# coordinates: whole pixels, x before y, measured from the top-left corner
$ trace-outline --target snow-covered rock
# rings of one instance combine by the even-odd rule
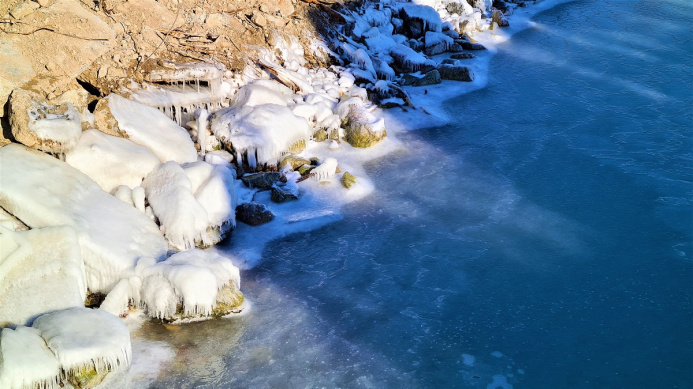
[[[142,213],[105,192],[91,179],[66,163],[42,153],[30,150],[20,145],[13,144],[0,148],[0,175],[2,182],[0,189],[0,206],[32,228],[67,225],[75,229],[81,249],[81,255],[85,265],[88,288],[93,292],[107,292],[129,271],[134,268],[137,259],[143,256],[158,258],[164,256],[168,248],[165,239],[155,224]]]
[[[235,194],[233,182],[235,178],[233,171],[224,165],[212,165],[202,161],[191,164],[187,164],[182,167],[172,160],[159,166],[147,176],[142,184],[151,207],[163,228],[164,234],[171,245],[182,250],[197,247],[208,247],[222,240],[235,225]]]
[[[240,274],[238,268],[233,265],[230,259],[215,253],[194,249],[175,254],[162,262],[144,261],[138,265],[137,274],[142,281],[142,288],[139,295],[139,305],[144,306],[150,316],[170,320],[175,320],[203,316],[223,316],[240,309],[243,299],[240,289]]]
[[[124,369],[130,365],[131,357],[131,346],[129,330],[123,322],[116,316],[101,310],[95,310],[81,307],[63,310],[46,314],[37,318],[31,327],[37,329],[50,350],[54,353],[68,379],[78,378],[88,372],[102,373]]]
[[[140,185],[143,179],[160,163],[159,159],[148,149],[127,139],[107,135],[99,131],[92,129],[83,132],[74,149],[65,155],[65,161],[72,166],[88,176],[98,184],[105,191],[110,193],[119,186],[123,185],[133,188]]]
[[[26,146],[53,153],[65,153],[74,147],[82,131],[81,119],[78,113],[70,103],[53,105],[44,100],[36,93],[21,89],[16,89],[11,95],[9,100],[10,124],[12,134],[15,139]]]
[[[0,308],[0,327],[8,324],[23,325],[30,323],[36,316],[48,312],[67,308],[83,306],[86,295],[85,269],[82,261],[80,247],[74,229],[66,226],[33,229],[28,231],[11,231],[0,227]]]
[[[267,164],[276,165],[283,154],[300,144],[304,144],[312,134],[307,121],[303,117],[298,117],[287,107],[274,104],[264,104],[256,106],[232,107],[220,110],[212,114],[210,121],[213,134],[223,143],[225,147],[235,153],[236,160],[239,165],[245,162],[249,167],[254,168],[259,164]]]
[[[181,127],[159,110],[112,93],[107,98],[109,112],[117,122],[119,132],[123,133],[130,141],[146,147],[163,162],[174,161],[178,163],[193,162],[197,160],[197,151],[187,131]]]
[[[49,350],[44,340],[36,329],[17,325],[16,329],[6,328],[0,330],[0,387],[8,389],[41,388],[54,388],[58,387],[61,375],[60,364],[53,352]]]
[[[354,147],[367,148],[379,142],[386,137],[385,123],[382,118],[378,119],[361,107],[354,106],[349,110],[344,127],[345,133],[345,140]]]

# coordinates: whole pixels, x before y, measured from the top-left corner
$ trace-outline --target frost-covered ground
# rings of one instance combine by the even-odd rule
[[[442,99],[481,88],[486,84],[488,64],[498,45],[513,33],[531,25],[530,16],[557,3],[548,0],[535,7],[513,8],[510,27],[502,29],[497,24],[506,20],[482,1],[474,8],[462,2],[460,14],[449,12],[451,3],[407,4],[395,2],[367,3],[360,9],[343,15],[351,27],[343,42],[332,47],[344,58],[343,66],[308,70],[301,45],[276,36],[276,51],[263,53],[256,66],[249,66],[239,75],[210,64],[168,64],[158,73],[149,75],[160,83],[133,84],[100,100],[93,111],[75,111],[76,102],[58,103],[30,94],[13,94],[9,102],[14,135],[19,143],[0,148],[2,184],[0,195],[3,219],[0,301],[10,300],[0,318],[3,327],[0,348],[0,381],[13,388],[33,385],[82,384],[83,376],[98,375],[136,365],[109,379],[110,385],[148,381],[155,372],[143,375],[139,364],[156,366],[172,357],[170,351],[138,355],[144,348],[137,337],[131,354],[130,333],[116,317],[131,315],[130,328],[139,331],[145,317],[171,321],[190,321],[237,312],[253,305],[243,301],[239,271],[257,266],[266,243],[288,234],[315,229],[340,219],[342,207],[371,193],[377,186],[365,172],[364,163],[400,149],[397,133],[451,120],[437,108]],[[236,208],[251,203],[261,203],[274,219],[254,227],[237,220]],[[448,66],[469,79],[400,88],[407,76],[416,81]],[[28,370],[16,355],[23,344],[35,350],[36,358],[46,362]],[[464,47],[474,47],[475,58],[443,64],[451,55],[465,51]],[[109,333],[100,347],[85,326]],[[86,293],[97,298],[98,311],[82,308]],[[55,277],[42,266],[49,252]],[[372,100],[396,109],[382,112]]]

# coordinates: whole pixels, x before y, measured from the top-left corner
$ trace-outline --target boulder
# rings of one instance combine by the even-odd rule
[[[298,199],[298,194],[288,188],[275,185],[272,188],[271,197],[271,201],[278,203],[282,203],[290,200],[294,200]]]
[[[254,226],[260,225],[271,221],[274,219],[274,215],[263,203],[253,202],[241,204],[236,209],[236,219],[244,223]]]
[[[287,165],[291,166],[292,170],[296,170],[298,168],[303,165],[310,164],[310,161],[304,158],[293,155],[288,155],[282,160],[278,166],[278,169],[281,170]],[[328,138],[322,139],[324,140]]]
[[[463,49],[470,50],[486,50],[486,47],[479,43],[476,43],[462,40],[457,42]]]
[[[441,77],[439,71],[434,69],[425,74],[423,77],[418,77],[410,74],[406,74],[403,79],[403,85],[420,86],[424,86],[437,84],[441,83]]]
[[[9,100],[10,124],[11,133],[15,140],[29,147],[52,153],[64,153],[72,149],[79,139],[82,130],[81,119],[78,113],[70,103],[52,105],[35,92],[22,89],[17,89],[12,92]]]
[[[119,137],[127,138],[126,131],[119,129],[118,122],[111,112],[108,101],[107,99],[100,99],[97,103],[93,114],[94,116],[94,126],[100,131],[108,135]]]
[[[282,176],[281,173],[275,172],[262,172],[242,176],[241,179],[245,184],[251,188],[264,189],[270,189],[275,183],[279,182]]]
[[[356,183],[356,177],[355,177],[351,174],[349,172],[345,172],[342,176],[341,180],[340,180],[343,186],[348,189]]]
[[[441,65],[438,70],[442,79],[448,80],[463,81],[470,82],[474,80],[474,74],[470,68],[465,66],[445,65]]]
[[[493,23],[494,22],[500,27],[508,27],[509,23],[502,12],[499,10],[495,10],[492,14],[491,18]]]
[[[355,147],[364,148],[370,147],[385,138],[387,134],[384,125],[383,119],[377,119],[361,107],[352,107],[349,112],[346,118],[346,123],[344,126],[345,134],[345,138],[348,143]]]

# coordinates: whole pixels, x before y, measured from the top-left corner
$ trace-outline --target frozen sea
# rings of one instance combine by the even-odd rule
[[[688,388],[693,385],[693,4],[689,0],[580,0],[559,5],[532,18],[535,25],[502,44],[490,63],[487,87],[449,100],[442,105],[451,123],[397,134],[405,148],[365,166],[377,189],[368,197],[345,206],[342,219],[312,231],[290,235],[267,245],[257,266],[243,272],[242,289],[254,306],[242,317],[171,327],[149,322],[134,334],[135,367],[128,379],[132,386],[164,388]]]

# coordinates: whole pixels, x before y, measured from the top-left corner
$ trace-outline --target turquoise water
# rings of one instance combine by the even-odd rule
[[[378,188],[373,195],[346,208],[343,220],[312,232],[293,235],[268,245],[260,265],[244,273],[244,291],[255,306],[244,318],[187,325],[173,335],[152,324],[150,340],[172,343],[178,354],[175,366],[167,368],[151,387],[412,387],[441,388],[470,387],[561,388],[684,388],[693,386],[693,32],[693,7],[689,1],[611,1],[583,0],[561,5],[535,17],[536,27],[513,36],[492,60],[488,87],[444,103],[454,123],[399,135],[408,150],[394,153],[367,166]]]

